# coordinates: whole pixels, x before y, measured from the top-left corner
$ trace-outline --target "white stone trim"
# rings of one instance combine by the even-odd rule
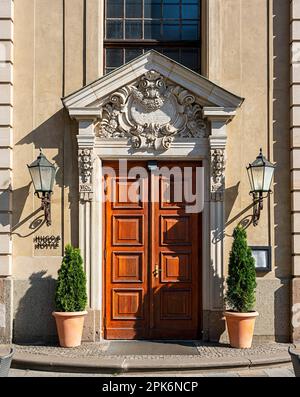
[[[13,92],[12,85],[8,83],[6,84],[1,84],[0,87],[0,105],[5,105],[10,104],[11,106],[13,99]]]
[[[2,277],[6,277],[11,275],[12,267],[12,255],[0,255],[0,273]]]
[[[7,190],[7,191],[11,190],[12,186],[11,185],[12,179],[12,175],[11,170],[7,169],[0,169],[0,191]]]
[[[13,79],[13,65],[10,63],[1,62],[0,67],[0,83],[12,83]]]
[[[5,18],[13,20],[14,18],[14,12],[13,1],[11,0],[1,0],[0,5],[0,18]]]
[[[8,255],[12,254],[12,242],[9,234],[0,234],[0,254],[4,255]]]
[[[292,238],[293,270],[293,276],[300,276],[299,256],[300,254],[300,233],[297,224],[293,220],[298,218],[300,214],[300,198],[299,169],[300,164],[299,159],[300,144],[299,135],[300,117],[300,88],[299,84],[300,80],[300,45],[299,41],[300,37],[300,26],[299,1],[291,0],[291,16],[290,25],[291,23],[290,36],[291,64],[291,87],[290,92],[291,104],[291,155],[290,159],[292,202],[292,228],[291,232]]]
[[[227,91],[200,75],[175,62],[163,55],[152,50],[115,70],[76,92],[64,98],[63,102],[66,108],[74,110],[93,107],[93,103],[97,101],[101,102],[104,97],[137,79],[149,70],[154,70],[175,83],[184,87],[199,98],[203,105],[237,109],[242,103],[243,99]]]
[[[0,21],[1,35],[1,39],[4,40],[11,40],[11,39],[13,36],[13,21],[11,20],[2,20]]]
[[[0,7],[0,101],[0,276],[10,276],[12,273],[12,244],[11,237],[12,217],[11,210],[12,168],[13,164],[12,153],[13,138],[12,140],[13,110],[13,31],[14,5],[13,0],[1,0]]]
[[[12,149],[10,148],[6,148],[0,147],[0,168],[8,169],[12,169]]]

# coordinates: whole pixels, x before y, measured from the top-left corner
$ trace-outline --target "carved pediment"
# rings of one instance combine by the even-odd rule
[[[202,107],[197,103],[196,98],[193,94],[184,88],[171,82],[154,70],[150,70],[143,75],[133,83],[123,87],[111,94],[101,107],[101,113],[95,129],[96,136],[101,139],[117,139],[124,138],[128,139],[133,148],[137,149],[152,150],[165,150],[169,149],[175,137],[188,138],[202,138],[207,137],[207,126],[202,114]]]

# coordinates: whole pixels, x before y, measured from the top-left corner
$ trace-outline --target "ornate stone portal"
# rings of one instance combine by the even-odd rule
[[[204,196],[204,209],[202,215],[202,281],[203,337],[208,338],[216,333],[215,319],[219,321],[223,308],[223,296],[224,262],[223,258],[224,222],[225,154],[227,136],[226,125],[232,119],[244,100],[218,86],[212,82],[154,51],[150,51],[113,72],[108,74],[64,99],[63,102],[71,117],[78,120],[79,126],[77,135],[79,168],[79,245],[83,256],[89,288],[89,305],[95,316],[94,328],[99,336],[101,332],[101,321],[103,282],[103,238],[102,227],[104,220],[103,207],[102,160],[134,159],[147,160],[152,159],[182,161],[191,160],[202,161],[205,175]]]
[[[203,118],[203,114],[202,107],[196,103],[196,97],[185,89],[168,81],[156,71],[152,70],[147,72],[133,84],[128,85],[123,87],[109,96],[101,111],[101,115],[96,127],[95,134],[100,138],[110,138],[114,139],[123,138],[128,138],[132,148],[148,150],[166,150],[170,148],[175,136],[185,138],[202,138],[207,137],[207,125]]]

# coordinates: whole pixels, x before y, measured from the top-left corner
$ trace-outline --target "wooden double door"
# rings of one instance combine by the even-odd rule
[[[192,167],[192,175],[183,184],[189,184],[191,189],[195,187],[196,169],[201,163],[189,162],[181,163],[159,162],[153,166],[153,162],[127,162],[128,174],[120,173],[118,162],[108,162],[103,164],[112,168],[115,174],[105,175],[105,225],[104,302],[104,334],[106,339],[191,339],[201,337],[201,214],[186,211],[186,199],[179,200],[174,188],[180,178],[157,173],[157,169],[172,169],[175,165],[179,174],[186,167]],[[140,166],[142,173],[135,175],[129,175]]]

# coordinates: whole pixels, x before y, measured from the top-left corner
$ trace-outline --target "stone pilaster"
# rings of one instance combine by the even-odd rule
[[[12,283],[10,277],[12,273],[12,245],[11,236],[12,202],[11,198],[12,192],[12,153],[13,141],[12,137],[13,117],[13,38],[14,4],[13,0],[1,0],[0,5],[0,341],[6,342],[11,340],[12,329],[11,322],[11,311]]]
[[[209,213],[210,221],[210,255],[208,263],[210,264],[209,271],[207,277],[209,288],[209,295],[205,298],[206,305],[204,315],[204,339],[208,339],[212,341],[220,341],[224,339],[225,323],[223,319],[224,299],[224,239],[225,217],[224,201],[225,187],[225,170],[226,148],[227,135],[226,130],[226,125],[234,116],[236,112],[231,109],[224,109],[204,108],[204,115],[211,124],[211,133],[209,137],[210,155],[210,209]]]
[[[290,164],[291,170],[292,214],[292,228],[291,233],[292,243],[293,275],[294,279],[292,283],[292,310],[294,315],[298,312],[297,307],[300,307],[300,295],[299,291],[300,287],[300,4],[299,0],[291,0],[290,27],[291,71],[290,83],[291,89],[291,133],[291,160]],[[292,333],[293,341],[300,342],[300,326],[298,326],[296,321],[292,321],[293,326]]]
[[[87,280],[89,294],[88,299],[89,306],[91,298],[90,296],[91,270],[91,240],[92,242],[91,229],[92,225],[91,220],[92,213],[91,212],[91,204],[93,200],[93,186],[92,182],[93,176],[93,163],[94,157],[93,153],[94,143],[94,129],[93,120],[79,120],[79,134],[77,135],[78,149],[79,182],[79,193],[80,197],[79,204],[79,245],[83,258]]]

